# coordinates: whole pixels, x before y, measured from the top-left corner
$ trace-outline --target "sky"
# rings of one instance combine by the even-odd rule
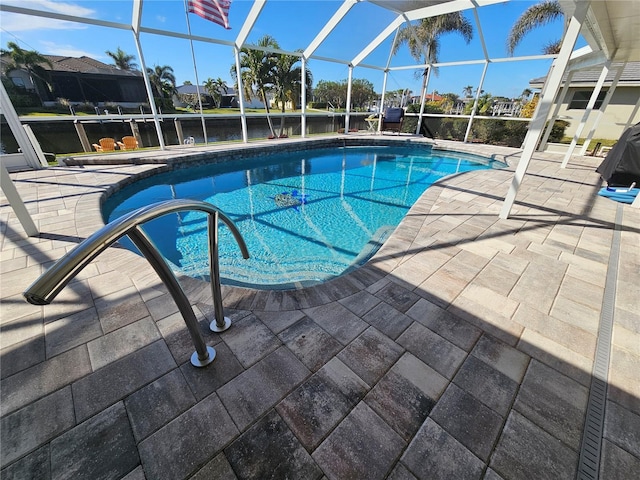
[[[115,51],[119,48],[136,57],[136,64],[141,64],[131,30],[117,29],[0,12],[0,44],[4,49],[9,41],[17,42],[22,48],[43,54],[69,56],[88,56],[108,64],[114,63],[105,51]],[[140,39],[145,65],[149,67],[169,65],[173,68],[178,86],[187,81],[196,84],[196,71],[201,85],[208,78],[222,78],[232,87],[233,81],[229,71],[235,65],[231,46],[194,41],[193,48],[188,40],[142,32]],[[268,0],[248,38],[248,43],[256,43],[264,34],[272,35],[283,50],[292,51],[306,48],[343,2],[334,0]],[[233,0],[230,9],[230,30],[186,12],[184,0],[143,0],[142,27],[181,33],[190,31],[193,35],[233,42],[238,34],[253,4],[253,0]],[[315,53],[319,57],[339,59],[348,62],[354,58],[395,19],[395,14],[369,2],[358,2]],[[124,24],[131,24],[133,5],[132,0],[64,0],[1,0],[5,4]],[[494,62],[489,65],[482,90],[495,96],[519,97],[531,79],[546,75],[550,65],[550,59],[518,62]],[[480,8],[477,13],[489,56],[496,59],[508,58],[504,42],[512,25],[524,10],[536,2],[512,0],[507,2]],[[410,89],[416,95],[421,89],[420,71],[414,69],[393,70],[393,67],[410,66],[415,64],[406,47],[401,47],[397,54],[389,59],[393,38],[393,34],[363,61],[364,65],[391,66],[386,90]],[[442,66],[430,77],[429,92],[462,94],[466,86],[477,87],[481,79],[483,64],[463,66]],[[451,33],[441,36],[439,62],[454,62],[484,59],[475,17],[469,10],[465,14],[474,27],[473,40],[467,45],[459,35]],[[564,23],[560,19],[529,33],[515,51],[516,56],[539,55],[544,45],[560,39]],[[348,78],[348,65],[312,58],[307,65],[312,73],[314,86],[321,80],[341,81]],[[383,86],[383,71],[359,66],[354,68],[353,77],[369,80],[380,93]],[[581,39],[576,48],[585,44]]]

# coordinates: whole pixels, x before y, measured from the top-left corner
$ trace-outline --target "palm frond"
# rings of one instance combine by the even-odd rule
[[[562,40],[557,40],[548,43],[544,45],[542,52],[545,54],[559,54],[562,43]]]
[[[506,47],[509,55],[513,55],[515,49],[527,33],[540,26],[545,25],[564,15],[561,7],[559,1],[555,0],[547,0],[530,7],[521,15],[511,29],[507,38]]]
[[[422,19],[416,24],[410,24],[400,30],[396,44],[392,53],[395,54],[402,46],[406,45],[409,49],[411,56],[418,61],[424,60],[433,63],[437,62],[439,41],[438,38],[445,33],[459,33],[467,44],[473,37],[473,25],[459,12],[451,13]]]

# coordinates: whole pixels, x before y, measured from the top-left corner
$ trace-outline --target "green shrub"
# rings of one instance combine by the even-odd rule
[[[40,107],[42,104],[40,99],[36,93],[28,90],[23,87],[16,86],[10,79],[3,77],[2,82],[13,105],[17,110],[17,108]]]
[[[154,96],[154,101],[156,105],[156,108],[161,109],[163,113],[166,113],[175,111],[175,106],[174,108],[173,102],[171,98],[155,97]]]
[[[564,133],[569,124],[570,123],[563,120],[556,120],[552,129],[549,136],[549,142],[560,142],[564,136]]]
[[[466,131],[468,119],[460,118],[462,119],[452,118],[442,118],[439,127],[436,131],[432,131],[437,139],[438,138],[449,140],[463,141]]]

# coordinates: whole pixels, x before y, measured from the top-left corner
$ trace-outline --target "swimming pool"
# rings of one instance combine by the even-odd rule
[[[110,221],[142,206],[174,197],[208,201],[232,219],[245,239],[252,258],[244,261],[230,231],[221,224],[219,236],[220,271],[223,283],[267,289],[297,288],[318,283],[343,274],[365,263],[387,239],[414,203],[430,185],[444,176],[478,169],[503,168],[504,164],[479,156],[450,152],[438,152],[423,146],[380,146],[324,148],[291,152],[166,172],[135,182],[108,198],[103,206],[104,220]],[[187,212],[163,217],[146,224],[144,229],[176,271],[189,276],[208,280],[207,224],[205,213]],[[128,240],[123,240],[126,247],[135,249]]]

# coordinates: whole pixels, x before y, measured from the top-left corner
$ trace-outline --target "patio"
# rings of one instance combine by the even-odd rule
[[[158,165],[88,165],[29,171],[10,175],[42,234],[27,238],[3,195],[1,206],[1,407],[0,476],[4,479],[38,478],[179,479],[185,478],[418,479],[486,478],[491,479],[567,479],[586,474],[582,442],[597,351],[608,351],[603,426],[596,439],[601,444],[600,479],[632,479],[640,469],[640,284],[640,210],[596,196],[602,181],[594,171],[600,158],[576,156],[562,169],[562,155],[534,152],[508,220],[498,216],[523,151],[509,148],[438,141],[438,147],[491,155],[509,164],[509,169],[471,172],[445,178],[425,193],[380,251],[361,269],[321,286],[295,291],[257,291],[223,286],[225,308],[234,325],[221,335],[207,331],[213,315],[210,285],[184,278],[190,302],[199,313],[206,342],[218,351],[214,363],[198,370],[188,360],[194,349],[179,311],[147,261],[126,250],[112,247],[92,262],[48,307],[28,305],[20,294],[55,260],[102,226],[98,199],[110,185]],[[176,147],[149,155],[173,156],[202,147]]]

